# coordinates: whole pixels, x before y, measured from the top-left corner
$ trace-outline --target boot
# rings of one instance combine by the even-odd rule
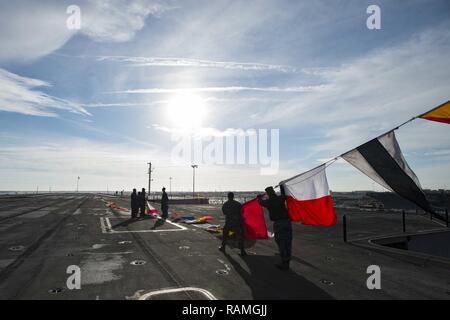
[[[219,250],[224,253],[226,253],[226,250],[224,245],[223,245],[219,247]]]

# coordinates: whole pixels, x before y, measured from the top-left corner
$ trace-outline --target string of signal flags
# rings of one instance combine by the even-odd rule
[[[280,182],[276,187],[283,186],[286,194],[286,203],[289,215],[291,221],[296,221],[306,225],[333,226],[337,219],[326,175],[326,168],[340,158],[345,160],[374,181],[385,188],[412,202],[425,211],[434,215],[434,211],[421,187],[419,180],[408,164],[403,155],[395,135],[395,130],[418,118],[450,124],[450,100],[424,113],[414,117],[381,135],[318,166],[310,170]],[[248,206],[244,206],[244,211],[256,211],[257,202],[250,201]]]
[[[310,170],[280,182],[277,186],[283,186],[286,196],[286,203],[290,220],[307,225],[331,226],[336,224],[337,219],[326,175],[326,168],[340,158],[345,160],[377,183],[389,190],[414,203],[419,207],[431,214],[435,213],[424,193],[417,177],[406,161],[395,136],[395,130],[418,118],[450,124],[450,100],[427,112],[412,118],[387,132],[316,167]],[[249,240],[268,239],[269,237],[262,207],[256,198],[243,204],[242,209],[244,224],[244,238]]]

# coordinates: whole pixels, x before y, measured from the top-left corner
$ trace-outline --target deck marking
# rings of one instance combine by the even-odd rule
[[[220,263],[224,265],[227,271],[231,271],[231,267],[222,260],[221,259],[217,259]]]
[[[92,255],[122,255],[135,253],[132,251],[125,251],[123,252],[88,252],[85,254]]]
[[[160,290],[152,291],[148,293],[144,294],[139,297],[139,300],[146,300],[151,297],[157,295],[172,293],[182,292],[186,292],[191,291],[198,292],[202,294],[209,300],[218,300],[215,296],[205,289],[193,287],[185,287],[181,288],[161,289]]]
[[[159,232],[168,232],[181,231],[190,230],[184,226],[181,225],[167,220],[165,221],[177,227],[179,229],[167,229],[145,230],[122,230],[118,231],[114,230],[108,217],[100,217],[100,222],[102,233],[110,233],[108,234],[115,233],[138,233]]]

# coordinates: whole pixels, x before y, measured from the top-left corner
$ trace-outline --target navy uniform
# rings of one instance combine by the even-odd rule
[[[164,219],[167,219],[168,217],[169,203],[169,199],[167,194],[165,190],[167,189],[163,188],[162,189],[161,207],[162,212],[162,216],[160,216]]]
[[[132,218],[138,217],[137,216],[139,207],[139,203],[138,196],[136,192],[136,189],[133,189],[133,191],[131,194],[131,214]]]
[[[225,216],[225,224],[223,230],[222,245],[219,249],[224,252],[229,235],[229,232],[231,229],[235,231],[236,237],[238,241],[239,247],[241,251],[241,255],[246,255],[244,248],[244,224],[242,215],[241,211],[242,205],[238,201],[234,200],[234,195],[231,191],[228,195],[228,201],[225,202],[222,207],[222,211]]]
[[[140,211],[140,217],[144,219],[146,207],[146,195],[145,188],[142,188],[142,191],[140,193],[140,199],[139,203]]]
[[[277,195],[272,187],[265,188],[265,190],[268,195],[268,199],[264,200],[259,197],[258,198],[259,203],[264,207],[268,209],[270,220],[273,221],[273,228],[275,236],[275,240],[278,246],[281,259],[281,263],[276,265],[277,267],[284,270],[288,270],[291,258],[292,244],[292,225],[288,213],[285,202],[286,199],[283,186],[280,186],[281,192],[280,196]]]

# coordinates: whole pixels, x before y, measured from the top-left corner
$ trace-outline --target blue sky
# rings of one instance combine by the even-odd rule
[[[0,190],[62,190],[73,190],[80,175],[80,190],[118,190],[146,186],[147,161],[154,163],[154,188],[166,187],[172,175],[174,190],[191,190],[191,169],[187,166],[171,166],[170,155],[173,144],[170,134],[179,124],[167,112],[168,103],[182,91],[190,90],[203,102],[207,113],[198,130],[207,128],[219,134],[229,128],[280,129],[280,171],[275,175],[261,176],[257,165],[200,166],[197,176],[197,190],[258,190],[318,165],[322,161],[342,153],[414,116],[449,100],[450,70],[449,52],[450,46],[450,3],[446,1],[148,1],[141,0],[65,1],[45,1],[17,1],[0,4],[0,182]],[[398,130],[397,136],[406,158],[425,188],[449,188],[450,139],[447,125],[417,120]],[[339,161],[328,169],[329,186],[334,190],[383,190],[351,166]],[[381,30],[368,30],[366,7],[376,3],[381,9]],[[68,30],[66,7],[73,4],[81,8],[81,30]]]

